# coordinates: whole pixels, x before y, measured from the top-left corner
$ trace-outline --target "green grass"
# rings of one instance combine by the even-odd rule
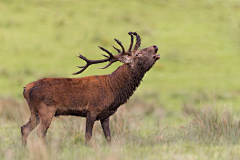
[[[238,125],[240,106],[240,85],[239,81],[240,59],[240,2],[236,0],[224,0],[180,1],[171,0],[109,1],[105,0],[93,1],[54,0],[50,1],[29,0],[23,1],[9,0],[0,0],[0,131],[0,159],[36,159],[35,154],[41,159],[110,159],[114,156],[118,159],[239,159],[239,148]],[[98,74],[102,75],[110,73],[122,64],[117,63],[104,70],[96,69],[106,64],[100,64],[89,68],[79,76],[74,76],[70,74],[79,70],[75,66],[84,65],[83,61],[76,57],[79,52],[90,59],[100,59],[102,51],[96,46],[102,46],[117,54],[110,46],[115,45],[114,38],[119,39],[127,48],[130,42],[129,31],[136,31],[142,36],[142,43],[141,48],[158,45],[161,58],[145,76],[142,83],[126,106],[127,112],[117,112],[111,120],[113,136],[113,146],[107,146],[102,134],[101,128],[97,125],[93,139],[93,147],[84,147],[84,118],[72,118],[68,117],[56,119],[50,127],[48,138],[50,145],[46,150],[39,144],[35,133],[31,134],[29,148],[25,150],[21,148],[20,126],[24,124],[28,118],[29,112],[22,95],[22,89],[28,83],[44,77],[81,77]],[[221,126],[222,118],[222,113],[228,113],[232,116],[231,123],[234,129],[229,132],[214,130],[201,130],[201,127],[192,125],[192,121],[201,122],[194,114],[208,113],[214,117],[205,121],[214,126]],[[154,141],[153,139],[164,133],[165,138]],[[210,132],[221,133],[219,137],[215,135],[215,141]],[[214,108],[211,112],[203,111],[205,108]],[[182,132],[185,128],[189,133]],[[219,115],[215,119],[214,115]],[[201,141],[196,137],[200,137]]]

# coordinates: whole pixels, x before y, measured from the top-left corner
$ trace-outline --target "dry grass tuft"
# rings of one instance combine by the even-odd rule
[[[187,140],[195,141],[201,143],[228,143],[232,144],[239,143],[240,133],[240,131],[239,120],[235,119],[233,114],[231,110],[227,109],[225,109],[222,111],[213,107],[207,106],[194,114],[190,115],[192,116],[192,122],[188,125],[185,128],[184,139]]]
[[[28,120],[30,113],[29,109],[26,102],[25,101],[21,101],[11,98],[0,98],[0,114],[1,120],[12,122],[12,121],[17,123],[18,126],[22,125],[24,123]]]

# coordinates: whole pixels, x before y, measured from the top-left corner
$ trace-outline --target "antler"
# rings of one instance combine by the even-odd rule
[[[125,52],[125,49],[120,41],[116,39],[114,39],[121,47],[122,48],[122,52],[117,48],[112,45],[112,47],[118,51],[118,53],[120,53],[124,55],[125,54],[131,56],[131,51],[133,44],[134,39],[133,35],[137,36],[136,37],[136,43],[134,49],[135,50],[136,50],[140,47],[141,43],[141,39],[139,35],[135,32],[128,32],[128,33],[131,37],[131,42],[129,48],[127,52]]]
[[[107,59],[95,60],[90,60],[83,56],[79,53],[79,56],[76,56],[82,59],[88,63],[84,66],[77,66],[78,68],[82,68],[81,70],[75,73],[72,74],[74,75],[79,74],[83,72],[83,71],[87,69],[87,67],[93,64],[101,63],[109,61],[108,65],[104,66],[106,67],[97,68],[102,69],[104,69],[108,67],[113,63],[117,61],[119,61],[124,62],[124,58],[120,58],[123,57],[125,55],[131,56],[131,51],[133,43],[133,35],[137,36],[136,37],[136,43],[134,49],[135,50],[136,50],[140,47],[141,41],[141,39],[139,35],[135,32],[131,32],[127,33],[131,36],[131,42],[129,48],[127,52],[125,52],[125,49],[120,41],[116,39],[113,39],[121,46],[122,50],[122,51],[112,45],[113,48],[116,49],[119,54],[118,55],[114,55],[110,52],[104,48],[99,46],[98,47],[109,55],[109,56],[102,54]]]
[[[103,56],[108,57],[108,61],[109,61],[108,65],[104,67],[99,67],[101,68],[97,67],[100,69],[104,69],[108,67],[113,63],[117,61],[117,56],[116,58],[117,54],[116,56],[111,55],[113,54],[104,48],[99,46],[98,46],[100,49],[106,52],[111,56],[109,57],[107,56],[102,54]]]
[[[133,34],[132,32],[128,32],[128,33],[131,37],[131,42],[129,48],[127,52],[130,54],[131,54],[131,51],[134,39]]]
[[[135,50],[136,50],[140,47],[141,43],[141,39],[139,35],[135,32],[133,32],[133,35],[137,36],[136,37],[136,43],[134,49]]]
[[[114,61],[115,63],[114,58],[114,57],[111,52],[110,52],[103,48],[99,46],[99,48],[103,50],[109,54],[109,56],[101,54],[106,57],[107,57],[107,59],[97,60],[90,60],[83,56],[79,53],[79,56],[76,56],[82,59],[88,63],[84,66],[77,66],[78,68],[82,68],[81,70],[75,73],[72,74],[74,75],[79,74],[83,72],[83,71],[87,69],[87,67],[93,64],[101,63],[105,62],[110,61],[111,64],[108,64],[108,66],[106,66],[106,68],[112,64]]]

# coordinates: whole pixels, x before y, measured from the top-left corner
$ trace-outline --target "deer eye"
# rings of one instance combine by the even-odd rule
[[[142,53],[137,53],[136,56],[140,55]]]

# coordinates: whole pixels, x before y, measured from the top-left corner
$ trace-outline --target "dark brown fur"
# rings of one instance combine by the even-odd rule
[[[109,117],[114,114],[119,106],[127,102],[127,101],[131,96],[139,85],[144,75],[153,65],[159,57],[153,56],[156,52],[156,46],[152,46],[142,50],[134,51],[131,57],[133,62],[124,64],[111,74],[100,76],[92,76],[80,78],[44,78],[28,84],[24,88],[23,94],[28,103],[31,112],[31,116],[29,120],[25,125],[21,127],[22,135],[22,141],[23,145],[27,145],[27,137],[33,129],[39,125],[37,132],[38,135],[43,142],[46,143],[45,137],[53,116],[68,115],[86,117],[86,131],[85,136],[86,140],[86,144],[90,141],[92,134],[92,129],[95,121],[100,120],[107,141],[111,142],[111,136],[109,126]],[[140,45],[139,41],[138,45]]]

